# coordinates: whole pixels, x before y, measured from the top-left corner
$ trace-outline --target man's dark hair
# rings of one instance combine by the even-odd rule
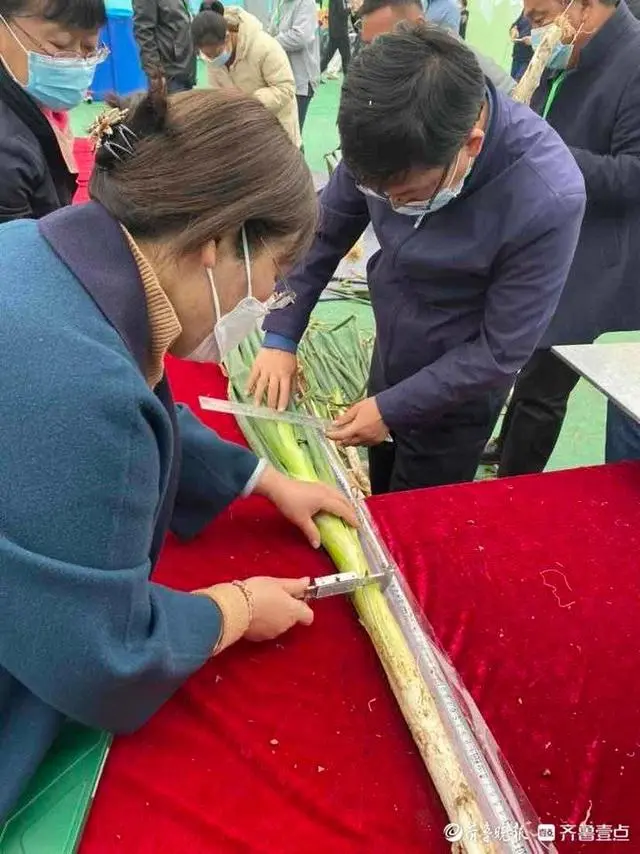
[[[424,9],[423,3],[419,0],[364,0],[359,9],[358,14],[360,18],[370,15],[381,9],[389,8],[400,9],[408,7],[415,6],[422,10]]]
[[[20,15],[38,15],[49,21],[74,29],[91,31],[102,27],[106,22],[106,13],[104,0],[0,0],[0,14],[7,20]]]
[[[361,183],[377,189],[403,177],[412,168],[426,169],[449,166],[478,119],[485,94],[484,76],[473,53],[460,41],[439,28],[422,22],[417,24],[401,23],[394,32],[379,37],[353,60],[343,86],[338,118],[343,159]]]

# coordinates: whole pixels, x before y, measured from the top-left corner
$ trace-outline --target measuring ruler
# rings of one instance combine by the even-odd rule
[[[520,827],[529,831],[534,829],[526,828],[504,794],[495,773],[481,749],[471,724],[466,718],[455,697],[451,685],[446,676],[441,656],[435,645],[431,643],[417,617],[401,581],[400,571],[382,543],[372,518],[364,501],[354,501],[355,507],[361,525],[360,540],[372,570],[380,568],[387,573],[390,579],[385,591],[385,596],[395,617],[413,641],[413,651],[420,670],[432,693],[455,745],[458,757],[472,774],[471,786],[477,795],[481,796],[492,813],[494,823],[490,829],[518,831]],[[352,491],[339,457],[333,445],[322,436],[323,447],[339,488],[353,501]],[[516,838],[493,840],[501,846],[500,850],[509,854],[530,854],[543,851],[552,852],[556,849],[532,838],[535,848]],[[510,785],[504,773],[506,785]],[[475,714],[481,718],[478,710]]]
[[[199,397],[200,407],[205,410],[245,417],[262,419],[286,423],[296,426],[306,427],[325,432],[332,427],[332,422],[317,417],[296,412],[284,411],[278,411],[270,408],[241,403],[224,399],[205,397]]]
[[[332,426],[330,421],[295,412],[279,412],[269,408],[214,398],[199,397],[201,409],[239,416],[266,419],[314,429],[319,432],[319,438],[337,484],[344,494],[354,505],[360,524],[359,539],[372,570],[387,574],[390,580],[385,591],[385,597],[399,624],[412,642],[411,647],[422,675],[430,689],[455,746],[458,757],[471,776],[470,784],[476,795],[482,798],[493,819],[492,830],[517,832],[519,828],[530,830],[520,821],[522,814],[514,791],[513,805],[503,791],[496,772],[487,760],[472,726],[463,712],[454,694],[453,688],[445,673],[445,668],[451,667],[425,633],[404,588],[399,569],[382,543],[372,518],[364,502],[356,499],[337,451],[324,434]],[[515,838],[493,840],[504,854],[536,854],[556,851],[555,847],[532,838],[526,841]],[[511,789],[506,773],[502,770],[503,783]],[[479,712],[469,707],[486,728]]]
[[[467,772],[472,771],[471,788],[481,795],[492,812],[491,830],[518,832],[519,827],[525,828],[517,819],[479,745],[471,725],[463,713],[444,674],[438,655],[426,636],[395,574],[387,587],[386,596],[392,609],[405,625],[415,641],[416,658],[424,675],[439,708],[444,711],[443,717],[450,730],[456,744],[458,756]],[[505,839],[501,837],[498,841],[509,854],[531,854],[531,849],[519,838]]]
[[[216,398],[201,396],[198,403],[202,409],[242,417],[269,420],[312,429],[323,435],[329,431],[338,429],[332,421],[294,411],[279,411],[267,407]],[[393,440],[388,434],[383,441],[390,444]]]

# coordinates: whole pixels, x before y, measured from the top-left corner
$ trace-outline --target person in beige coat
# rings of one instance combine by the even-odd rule
[[[277,117],[295,144],[300,147],[301,140],[295,95],[296,91],[293,73],[286,53],[276,40],[265,32],[257,18],[240,8],[231,6],[225,9],[218,0],[213,0],[206,10],[200,12],[192,21],[192,34],[195,48],[209,64],[208,83],[214,87],[234,87],[260,100],[268,110]]]

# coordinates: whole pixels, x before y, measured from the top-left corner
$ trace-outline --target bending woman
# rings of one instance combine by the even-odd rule
[[[232,86],[260,100],[279,120],[295,145],[300,146],[301,140],[296,101],[294,76],[286,53],[276,40],[265,32],[259,20],[240,8],[231,6],[226,9],[219,0],[212,0],[207,9],[196,16],[192,24],[192,32],[195,47],[209,64],[209,82],[212,87],[225,87]]]
[[[185,408],[175,407],[163,371],[164,354],[217,362],[286,296],[271,300],[277,269],[289,266],[305,252],[313,233],[317,205],[309,171],[278,123],[254,98],[207,90],[167,98],[151,93],[125,117],[116,112],[100,125],[100,146],[87,205],[66,208],[37,221],[14,221],[0,229],[0,348],[2,359],[0,502],[0,818],[5,817],[67,718],[110,731],[131,731],[146,721],[192,673],[239,638],[270,639],[297,623],[310,624],[313,613],[300,600],[309,581],[254,578],[187,593],[169,589],[149,580],[166,531],[191,538],[235,498],[255,492],[269,498],[318,545],[313,515],[326,510],[355,523],[349,503],[328,487],[291,481],[240,447],[220,440]]]

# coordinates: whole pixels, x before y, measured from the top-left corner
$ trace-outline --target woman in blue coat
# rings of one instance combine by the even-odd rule
[[[254,492],[267,496],[318,545],[313,515],[324,510],[354,522],[349,504],[330,488],[290,481],[238,446],[221,441],[185,408],[174,406],[163,370],[164,354],[217,362],[277,303],[271,300],[277,270],[294,262],[310,243],[317,209],[311,178],[302,158],[277,121],[255,99],[224,92],[196,91],[171,98],[152,93],[126,115],[115,112],[98,128],[99,146],[89,205],[60,210],[40,220],[15,221],[0,227],[0,346],[2,362],[0,485],[0,820],[5,817],[67,718],[112,731],[132,731],[150,717],[194,671],[239,638],[271,639],[297,623],[310,624],[313,614],[301,600],[309,579],[277,580],[260,577],[184,594],[149,580],[166,531],[191,538],[234,498]]]

